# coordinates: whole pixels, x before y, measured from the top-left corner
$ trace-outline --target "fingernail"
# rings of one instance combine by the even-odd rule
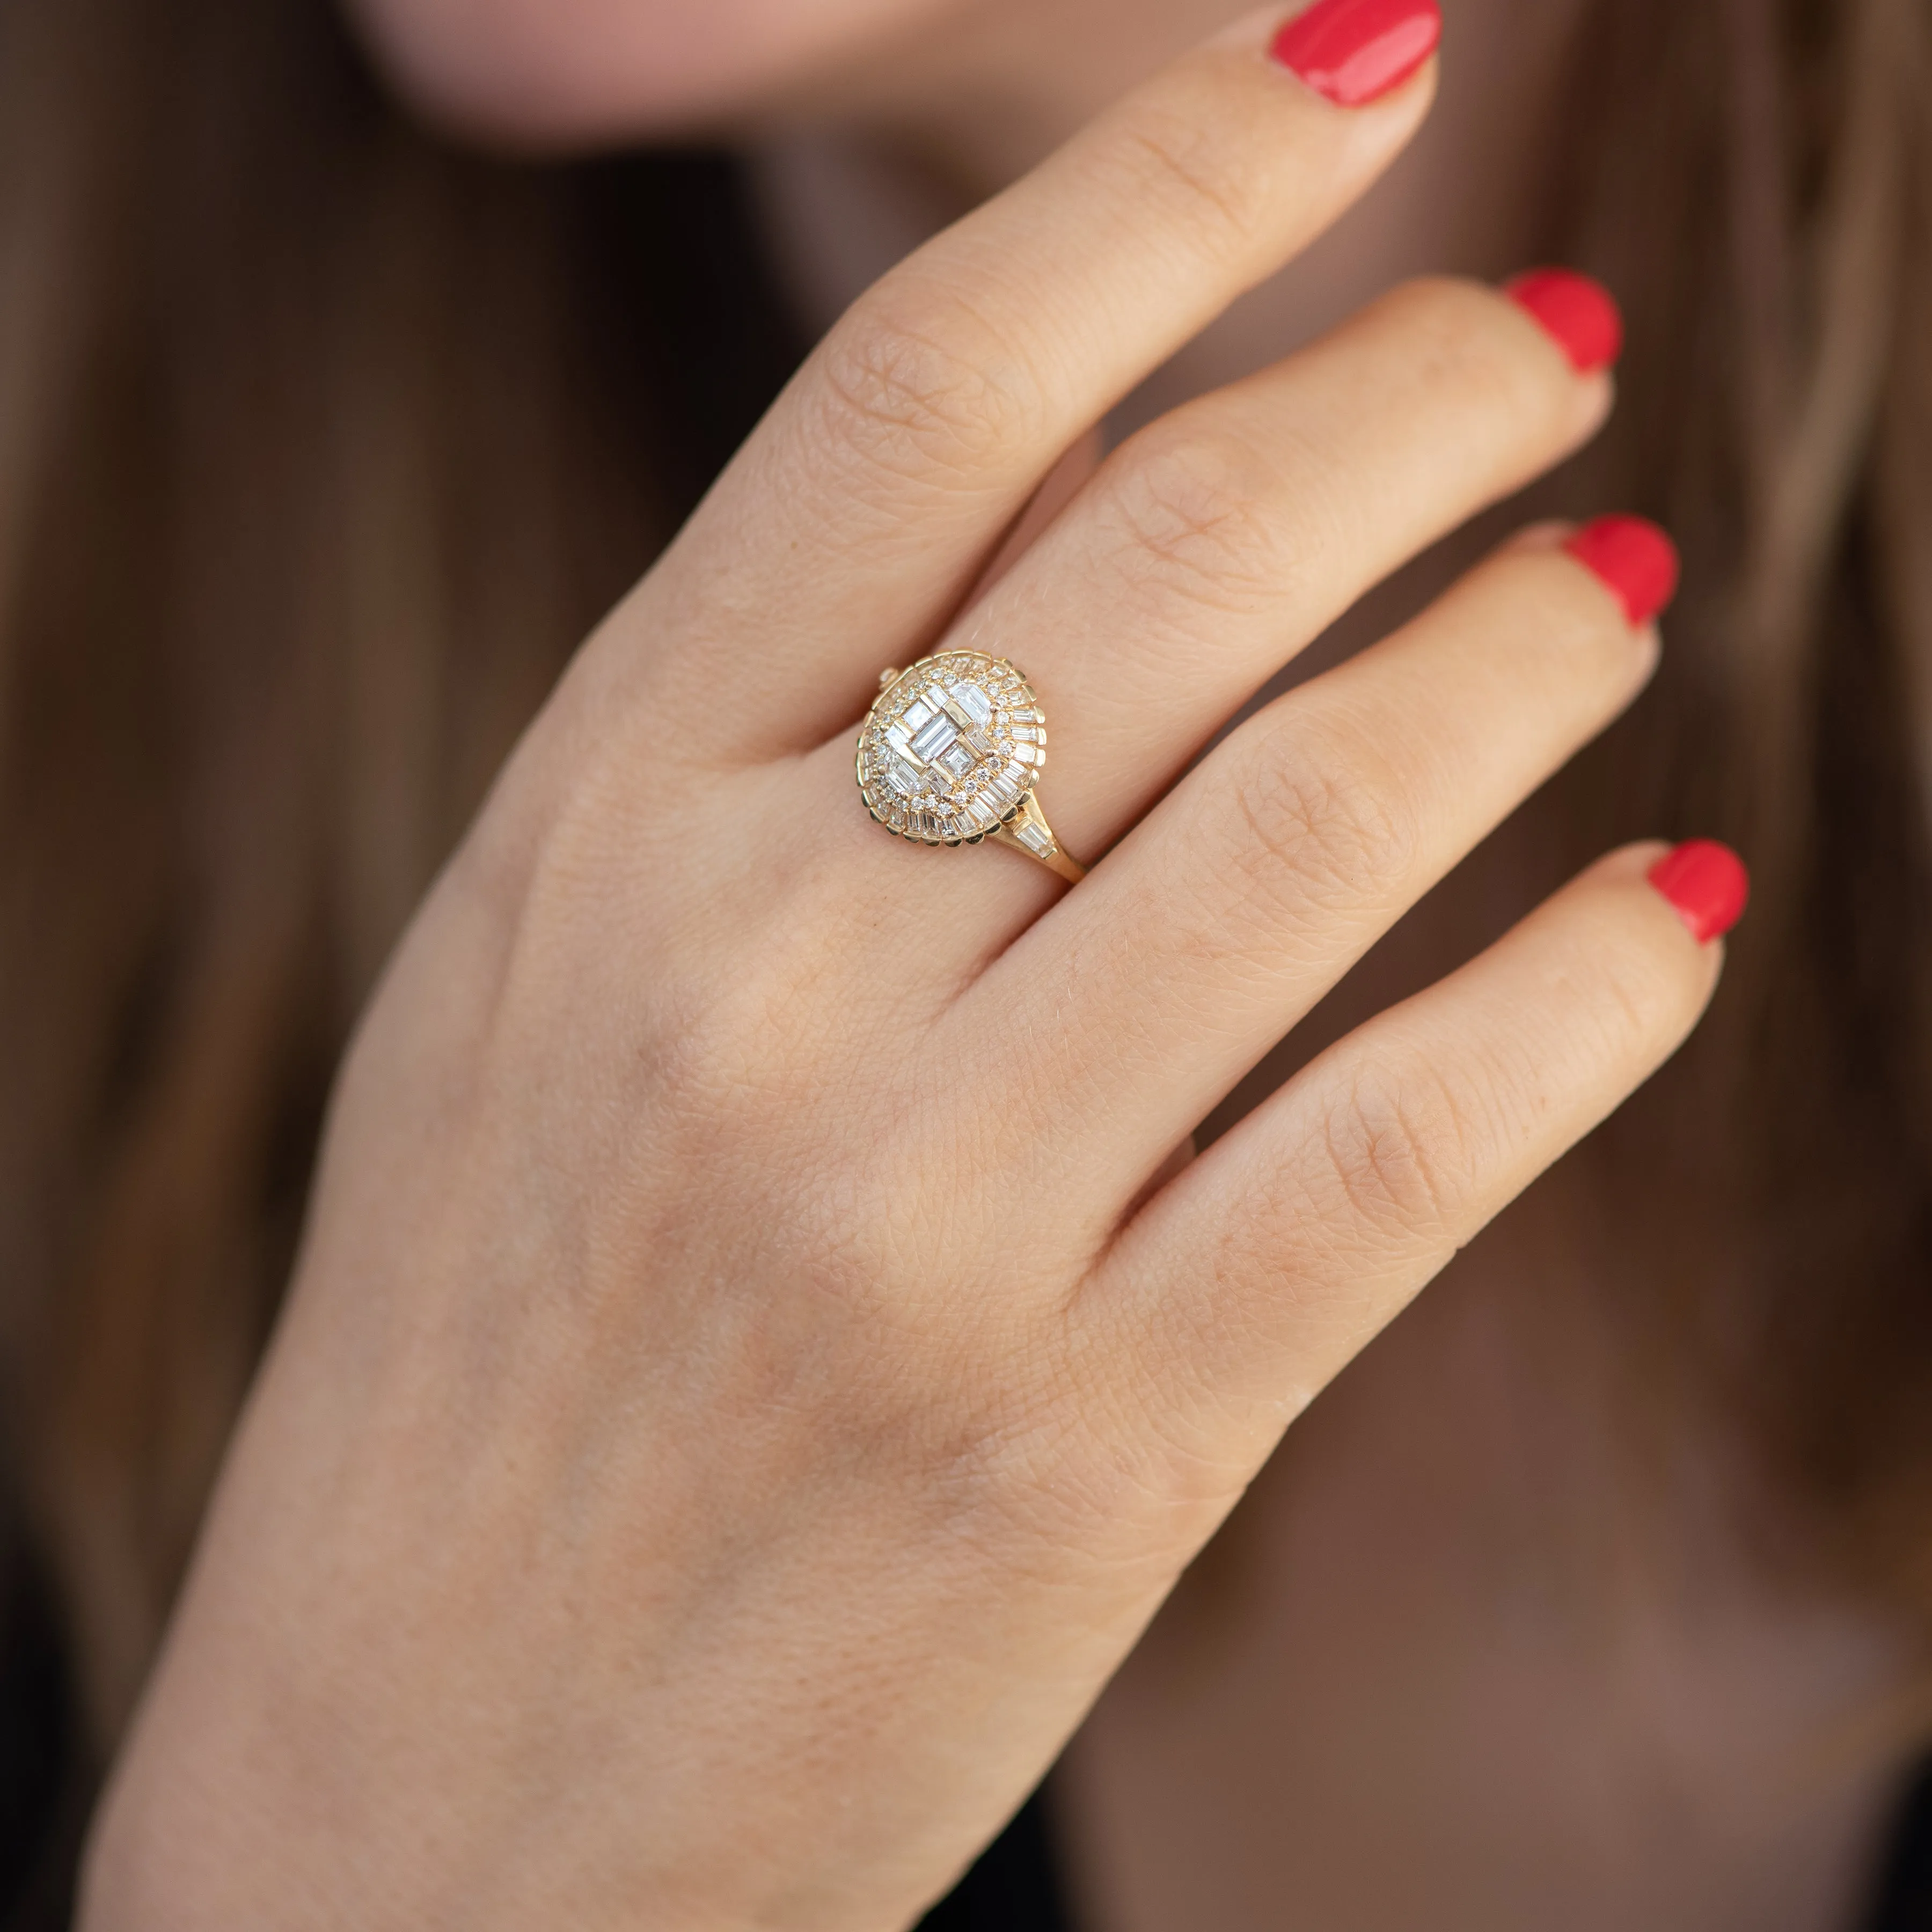
[[[1438,0],[1316,0],[1316,3],[1284,24],[1274,40],[1270,52],[1310,86],[1334,103],[1349,107],[1366,104],[1392,91],[1415,72],[1434,52],[1440,39],[1441,16]]]
[[[1749,896],[1749,876],[1744,862],[1727,846],[1708,839],[1694,839],[1679,844],[1650,868],[1648,880],[1672,906],[1695,938],[1702,944],[1723,936],[1736,926],[1745,910]]]
[[[1564,268],[1544,268],[1521,273],[1504,284],[1504,292],[1526,310],[1557,341],[1580,374],[1606,368],[1617,360],[1623,344],[1624,329],[1620,310],[1609,291],[1594,279]]]
[[[1646,623],[1666,608],[1676,594],[1679,574],[1678,552],[1670,536],[1654,524],[1639,517],[1617,514],[1602,517],[1580,528],[1565,540],[1562,548],[1592,572],[1618,597],[1633,626]]]

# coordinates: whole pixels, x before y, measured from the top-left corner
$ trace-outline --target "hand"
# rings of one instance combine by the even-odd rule
[[[1259,712],[1190,772],[1188,761],[1254,687],[1392,566],[1573,449],[1604,418],[1610,388],[1504,295],[1450,282],[1405,287],[1285,364],[1175,412],[1118,449],[991,591],[960,615],[975,576],[1057,457],[1147,371],[1358,196],[1425,113],[1430,70],[1367,106],[1335,106],[1266,54],[1270,22],[1252,21],[1159,76],[1023,182],[921,250],[841,321],[657,567],[583,650],[412,927],[343,1072],[299,1274],[92,1854],[84,1924],[106,1928],[897,1928],[940,1890],[1026,1791],[1299,1409],[1486,1219],[1646,1077],[1694,1024],[1719,964],[1646,876],[1654,848],[1607,858],[1468,967],[1340,1042],[1191,1166],[1168,1162],[1192,1126],[1415,899],[1636,693],[1656,639],[1552,532],[1508,547],[1395,637]],[[880,670],[944,640],[1010,656],[1030,675],[1054,728],[1042,800],[1070,850],[1105,859],[1072,890],[1006,851],[922,850],[882,832],[854,795],[853,735]]]

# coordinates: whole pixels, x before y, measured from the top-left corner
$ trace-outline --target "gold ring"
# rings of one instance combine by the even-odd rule
[[[932,846],[975,844],[988,839],[1011,846],[1071,882],[1078,882],[1086,869],[1062,849],[1034,796],[1046,757],[1045,716],[1028,680],[1010,662],[970,651],[953,650],[926,658],[905,670],[887,669],[859,735],[855,775],[869,815],[896,835]]]

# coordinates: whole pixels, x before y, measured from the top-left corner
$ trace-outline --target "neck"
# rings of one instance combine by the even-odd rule
[[[1024,170],[1127,86],[1228,17],[1220,0],[998,0],[962,12],[902,48],[886,47],[832,94],[806,99],[754,149],[774,242],[806,322],[822,329],[872,280],[938,228]],[[1402,278],[1430,272],[1499,276],[1522,266],[1538,218],[1546,118],[1561,93],[1566,52],[1587,0],[1450,0],[1441,94],[1429,124],[1388,179],[1298,262],[1252,293],[1149,384],[1127,411],[1122,427],[1276,358]]]

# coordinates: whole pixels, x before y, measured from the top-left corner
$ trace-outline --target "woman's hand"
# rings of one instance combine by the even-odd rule
[[[1396,636],[1261,711],[1190,771],[1189,760],[1258,683],[1394,565],[1572,450],[1604,418],[1610,392],[1517,302],[1474,285],[1407,286],[1286,363],[1178,411],[1120,448],[975,608],[958,610],[988,555],[1058,455],[1153,366],[1346,208],[1401,147],[1426,109],[1429,69],[1366,105],[1336,105],[1267,53],[1271,22],[1253,21],[1160,76],[1029,178],[919,252],[838,325],[662,561],[590,644],[529,735],[395,959],[343,1074],[300,1274],[91,1860],[88,1928],[893,1928],[912,1918],[1020,1799],[1300,1407],[1490,1216],[1646,1076],[1693,1024],[1719,963],[1646,877],[1654,849],[1607,858],[1466,969],[1342,1040],[1191,1166],[1168,1164],[1194,1124],[1421,893],[1634,694],[1655,646],[1605,581],[1546,533],[1506,548]],[[852,736],[880,674],[944,641],[1012,657],[1032,678],[1054,733],[1042,800],[1070,850],[1106,858],[1074,889],[1001,850],[932,851],[886,836],[854,796]]]

